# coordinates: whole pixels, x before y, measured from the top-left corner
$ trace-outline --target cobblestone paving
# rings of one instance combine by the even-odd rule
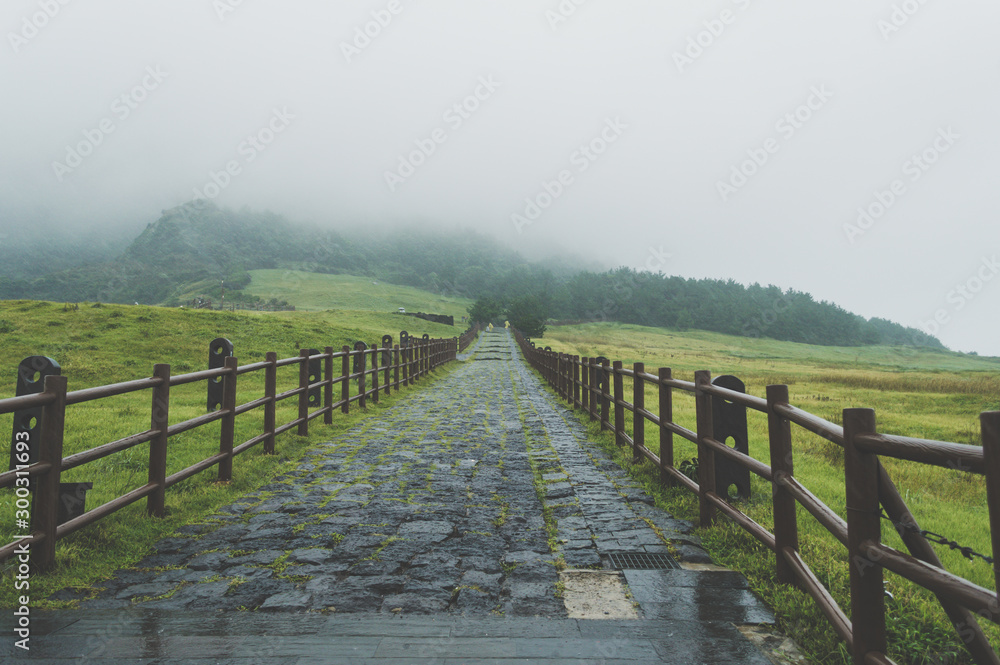
[[[559,545],[566,564],[572,568],[595,567],[602,563],[602,555],[617,552],[643,552],[653,554],[670,554],[665,540],[670,540],[677,551],[687,560],[700,563],[712,561],[701,548],[689,522],[674,519],[662,510],[655,508],[653,499],[593,442],[587,439],[586,432],[565,408],[556,405],[550,396],[542,391],[541,382],[523,362],[511,362],[513,377],[528,436],[532,459],[545,484],[545,506],[557,520]]]
[[[603,554],[619,551],[667,553],[664,535],[691,558],[704,557],[688,525],[652,507],[652,501],[586,437],[583,428],[547,395],[519,356],[509,332],[499,330],[481,336],[460,368],[445,380],[414,390],[389,410],[380,411],[308,455],[293,474],[286,475],[220,511],[204,524],[189,525],[157,544],[154,553],[107,581],[97,596],[83,601],[80,608],[110,610],[140,605],[147,609],[300,611],[319,610],[412,615],[446,613],[468,617],[521,616],[566,617],[566,610],[557,595],[557,558],[570,567],[601,567]],[[545,516],[555,527],[552,551]],[[67,591],[53,597],[77,598]]]

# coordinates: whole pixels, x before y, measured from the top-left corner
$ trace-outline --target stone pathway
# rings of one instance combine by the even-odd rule
[[[667,539],[686,561],[709,561],[688,523],[669,517],[588,438],[583,427],[548,395],[521,359],[508,331],[498,330],[481,336],[449,378],[414,390],[389,409],[376,413],[308,455],[296,470],[225,508],[204,523],[187,526],[157,544],[153,553],[85,597],[67,589],[53,598],[80,598],[82,612],[60,612],[48,616],[50,659],[69,657],[56,649],[57,637],[86,634],[87,619],[104,617],[130,627],[112,641],[127,653],[103,650],[100,659],[138,656],[119,640],[149,642],[134,625],[152,621],[160,634],[229,638],[227,655],[242,663],[229,633],[207,632],[203,624],[171,623],[179,616],[229,617],[234,625],[285,626],[299,650],[273,652],[301,664],[311,655],[324,656],[322,635],[338,634],[337,645],[358,636],[358,660],[328,660],[324,662],[446,662],[479,663],[546,662],[661,662],[669,654],[685,654],[686,661],[768,663],[733,627],[731,623],[771,623],[774,619],[749,591],[741,575],[683,570],[629,570],[624,574],[640,617],[632,621],[578,621],[568,618],[559,570],[609,567],[611,553],[669,554]],[[421,656],[391,641],[405,637],[428,652]],[[531,646],[510,639],[522,635],[550,641]],[[260,633],[250,631],[240,643],[249,646]],[[155,652],[150,658],[180,654]],[[620,641],[616,654],[606,650]]]
[[[524,422],[534,463],[545,483],[545,504],[558,522],[559,547],[566,564],[572,567],[596,567],[607,561],[607,554],[620,552],[671,553],[664,540],[669,540],[680,555],[690,562],[704,563],[712,561],[700,547],[697,537],[692,535],[693,526],[688,522],[674,519],[663,511],[655,508],[653,499],[594,443],[587,438],[586,432],[566,408],[555,404],[550,396],[543,392],[541,381],[520,361],[511,364],[520,409],[525,415]]]

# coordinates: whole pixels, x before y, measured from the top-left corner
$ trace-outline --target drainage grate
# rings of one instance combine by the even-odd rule
[[[618,552],[608,554],[611,564],[611,568],[620,570],[629,569],[642,569],[646,570],[659,569],[679,569],[679,566],[673,558],[665,554],[661,554]]]

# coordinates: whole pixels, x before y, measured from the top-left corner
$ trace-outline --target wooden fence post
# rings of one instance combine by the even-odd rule
[[[666,469],[674,467],[673,432],[662,425],[673,422],[672,403],[672,388],[664,383],[672,379],[672,370],[668,368],[658,368],[658,375],[659,421],[660,419],[659,436],[660,482],[666,486],[672,486],[675,482]]]
[[[341,408],[342,414],[348,414],[350,401],[350,380],[351,368],[350,347],[345,344],[342,348],[342,367],[341,372],[342,376],[341,389],[341,398],[342,404]]]
[[[794,477],[793,456],[790,422],[775,412],[775,404],[788,404],[789,396],[787,385],[768,385],[766,389],[768,408],[768,425],[771,467],[773,472],[772,495],[775,540],[776,574],[779,582],[797,586],[797,578],[782,552],[786,547],[797,552],[799,547],[798,540],[796,510],[796,501],[787,490],[787,479]]]
[[[225,367],[227,372],[223,377],[223,386],[222,409],[228,412],[221,420],[220,441],[220,452],[226,456],[219,462],[219,481],[228,482],[232,480],[234,438],[235,433],[237,374],[238,362],[236,357],[230,356],[225,359]]]
[[[379,403],[380,387],[379,381],[380,379],[379,356],[380,351],[377,343],[372,346],[372,402],[377,405]]]
[[[157,487],[147,498],[147,514],[160,518],[164,517],[165,487],[169,417],[169,403],[171,370],[169,364],[155,364],[152,377],[161,379],[162,383],[152,390],[151,420],[150,429],[159,432],[149,443],[148,483]]]
[[[403,386],[408,387],[410,383],[409,376],[408,345],[401,347],[400,351],[401,355],[400,366],[401,364]]]
[[[324,384],[323,388],[324,402],[323,406],[325,410],[324,417],[324,424],[332,424],[333,420],[333,383],[334,379],[333,374],[333,357],[334,349],[330,346],[324,347]]]
[[[601,376],[599,366],[598,358],[591,358],[590,376],[591,404],[591,420],[596,421],[600,421],[601,415],[601,407],[602,403],[600,395],[602,389]]]
[[[575,355],[571,357],[572,365],[572,375],[573,393],[571,402],[574,410],[575,410],[581,407],[580,374],[580,357]]]
[[[276,410],[277,406],[275,399],[277,392],[277,352],[267,352],[265,358],[268,365],[265,369],[265,379],[264,396],[270,400],[264,406],[264,429],[268,436],[264,443],[264,454],[275,454],[275,448]]]
[[[411,341],[408,351],[407,361],[408,363],[409,386],[415,384],[417,380],[416,372],[417,366],[417,341]]]
[[[610,416],[610,388],[609,383],[610,379],[609,362],[608,358],[602,358],[600,373],[600,388],[601,392],[600,403],[600,407],[601,430],[607,429],[611,429]]]
[[[568,403],[572,403],[572,387],[571,383],[572,379],[572,367],[571,363],[572,357],[568,354],[561,354],[562,362],[562,372],[561,381],[563,388],[563,392],[562,396],[564,401]]]
[[[51,375],[44,378],[44,393],[53,395],[53,401],[43,408],[41,417],[38,462],[51,464],[49,471],[37,477],[35,490],[31,530],[44,534],[44,539],[30,547],[30,559],[38,571],[46,571],[53,567],[55,560],[56,535],[58,523],[59,488],[61,477],[66,404],[67,376]]]
[[[620,448],[624,443],[625,426],[624,423],[623,388],[623,376],[621,371],[623,367],[622,361],[614,361],[613,366],[614,404],[614,419],[615,441]]]
[[[982,440],[986,471],[987,502],[991,528],[992,550],[994,561],[1000,561],[1000,411],[983,412],[980,417]],[[994,570],[998,593],[998,602],[1000,602],[1000,564],[996,564]]]
[[[367,400],[367,386],[366,375],[367,365],[366,350],[363,348],[357,349],[358,345],[365,346],[360,342],[355,345],[358,361],[360,375],[357,377],[359,394],[358,403],[360,409],[365,409]]]
[[[711,384],[711,375],[709,371],[702,370],[695,373],[696,393],[696,411],[698,446],[699,508],[700,526],[710,526],[714,520],[716,510],[707,497],[709,492],[715,492],[715,476],[714,453],[710,448],[701,444],[702,439],[709,438],[714,438],[714,431],[712,411],[712,398],[710,394],[704,392],[704,387]]]
[[[391,352],[393,371],[393,380],[394,388],[397,393],[400,389],[400,354],[399,345],[395,344]]]
[[[585,412],[593,419],[590,409],[590,397],[589,392],[590,388],[589,377],[589,357],[582,357],[580,369],[581,391],[581,409]]]
[[[568,405],[574,405],[574,369],[575,365],[574,360],[574,356],[570,354],[565,354],[566,366],[566,373],[565,377],[566,393],[565,399]]]
[[[391,346],[391,338],[388,340],[383,336],[382,352],[383,368],[383,389],[386,396],[391,395],[391,390],[392,386],[391,381],[392,353]]]
[[[599,418],[600,403],[598,394],[600,387],[600,381],[597,366],[597,358],[591,358],[589,368],[588,366],[589,378],[590,404],[590,421],[597,421]]]
[[[574,369],[575,365],[573,356],[569,354],[564,354],[565,366],[565,376],[564,380],[565,390],[565,399],[568,405],[574,405]]]
[[[634,376],[633,381],[633,462],[637,462],[643,458],[639,451],[641,447],[645,447],[645,417],[641,412],[645,407],[644,393],[645,381],[639,376],[645,372],[644,363],[638,362],[633,365]]]
[[[845,465],[846,507],[848,530],[848,558],[849,562],[853,640],[852,654],[855,665],[862,665],[868,652],[885,653],[886,645],[883,570],[872,553],[871,547],[881,542],[881,525],[879,495],[879,464],[876,456],[858,450],[855,443],[856,436],[876,433],[875,412],[871,409],[854,408],[843,410]]]
[[[409,371],[407,359],[407,345],[400,344],[400,357],[401,387],[409,387]]]
[[[299,378],[299,388],[303,390],[298,394],[298,418],[300,422],[297,429],[298,436],[308,436],[308,417],[309,399],[308,395],[309,375],[308,361],[309,355],[309,349],[300,349]]]

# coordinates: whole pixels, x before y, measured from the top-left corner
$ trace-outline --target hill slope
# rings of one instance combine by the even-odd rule
[[[258,274],[258,285],[252,286],[251,271],[294,271],[304,288],[322,288],[315,278],[304,278],[304,274],[345,274],[422,289],[459,301],[489,296],[506,305],[527,295],[536,298],[547,318],[612,321],[685,330],[692,329],[834,346],[899,345],[944,349],[939,340],[915,329],[880,319],[867,320],[828,302],[817,302],[807,293],[754,284],[747,287],[732,280],[693,279],[621,268],[605,272],[586,272],[577,260],[534,264],[488,237],[467,230],[440,231],[419,227],[374,231],[359,227],[348,233],[293,224],[272,213],[221,209],[210,202],[194,201],[167,211],[149,226],[113,261],[83,265],[31,279],[0,277],[0,298],[25,298],[80,302],[88,301],[180,305],[197,297],[218,304],[225,289],[225,303],[253,305],[271,299],[291,301],[294,305],[320,309],[341,306],[318,293],[304,294],[276,283],[273,275]],[[379,301],[377,308],[385,312],[410,305],[394,301],[395,296]],[[371,290],[353,299],[370,298]],[[446,311],[459,317],[466,312]]]
[[[227,302],[254,301],[240,292],[251,280],[247,271],[263,269],[297,270],[310,273],[359,275],[461,297],[472,297],[485,288],[508,283],[511,289],[522,289],[524,280],[541,283],[552,278],[552,270],[529,262],[489,237],[465,230],[447,231],[418,228],[373,231],[358,228],[350,238],[336,231],[293,224],[276,214],[223,209],[210,202],[196,201],[166,211],[152,223],[116,258],[32,277],[35,273],[23,272],[18,276],[0,274],[0,299],[37,299],[72,302],[108,302],[177,305],[194,289],[218,302],[224,280]]]
[[[356,310],[392,313],[403,307],[408,313],[421,312],[449,315],[453,316],[458,327],[472,300],[446,295],[438,295],[422,289],[391,284],[365,277],[323,274],[286,270],[254,270],[249,272],[251,280],[245,291],[248,295],[265,300],[284,300],[294,305],[297,309],[310,311],[336,309],[341,310]]]

